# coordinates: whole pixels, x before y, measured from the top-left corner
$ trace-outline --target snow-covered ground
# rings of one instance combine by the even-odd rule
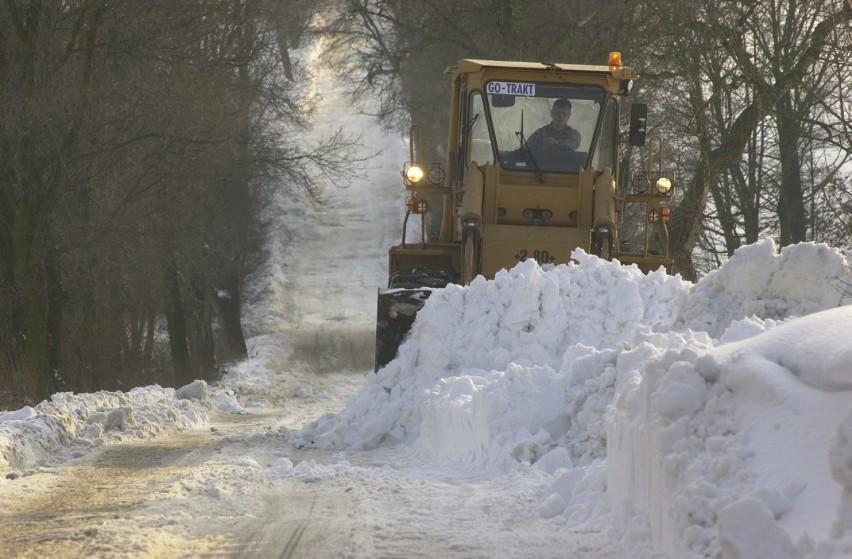
[[[0,500],[6,525],[24,526],[11,500],[41,494],[26,519],[31,524],[62,515],[68,504],[50,494],[97,502],[98,469],[117,472],[115,481],[152,494],[141,504],[88,528],[84,514],[65,531],[23,542],[16,551],[51,538],[83,555],[78,540],[99,540],[100,556],[267,556],[268,548],[237,547],[223,535],[231,524],[249,533],[294,527],[276,550],[283,557],[431,557],[830,558],[852,556],[852,305],[852,272],[841,253],[825,245],[803,244],[778,250],[769,239],[741,249],[721,268],[695,284],[658,272],[647,274],[576,251],[574,264],[543,269],[531,261],[466,287],[452,286],[432,294],[396,359],[376,375],[361,360],[371,353],[376,289],[385,282],[386,248],[399,237],[404,195],[397,173],[406,154],[402,141],[341,106],[350,106],[327,75],[318,73],[315,93],[322,95],[315,134],[337,126],[361,135],[366,150],[385,150],[364,179],[332,192],[337,204],[321,213],[282,194],[272,211],[276,224],[269,263],[254,280],[254,301],[246,316],[252,358],[234,365],[219,385],[198,382],[178,390],[147,386],[124,393],[59,394],[38,406],[0,413]],[[313,537],[301,515],[324,514],[325,534]],[[140,473],[129,465],[138,458],[159,468]],[[72,491],[62,486],[65,471],[77,472]]]

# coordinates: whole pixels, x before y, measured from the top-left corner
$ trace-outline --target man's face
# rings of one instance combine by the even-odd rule
[[[551,112],[552,119],[552,123],[555,128],[560,129],[566,127],[571,114],[571,110],[567,107],[562,106],[553,108]]]

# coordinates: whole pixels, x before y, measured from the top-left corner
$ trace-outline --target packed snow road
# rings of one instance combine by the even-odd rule
[[[250,414],[221,413],[214,417],[209,428],[186,430],[153,439],[116,444],[52,468],[41,468],[5,487],[0,498],[0,535],[4,557],[309,557],[335,556],[340,549],[361,549],[359,531],[349,534],[349,489],[342,486],[289,481],[263,472],[257,460],[274,462],[284,456],[298,464],[312,454],[283,444],[280,428],[286,424],[296,427],[302,416],[294,422],[285,410],[265,410]]]
[[[4,512],[0,532],[6,557],[329,557],[341,554],[358,557],[374,556],[366,527],[352,483],[315,483],[310,480],[288,480],[263,473],[257,460],[276,460],[284,455],[297,464],[312,454],[284,445],[278,429],[285,417],[267,413],[222,416],[209,429],[185,431],[157,439],[117,445],[56,468],[39,470],[5,492],[0,499]]]
[[[186,430],[158,438],[110,445],[55,467],[38,469],[6,486],[0,498],[0,534],[4,557],[135,557],[158,558],[185,557],[544,557],[619,557],[597,533],[578,533],[561,529],[562,521],[544,521],[537,516],[537,487],[521,477],[465,478],[425,470],[404,450],[394,449],[341,453],[297,448],[283,441],[286,429],[298,427],[307,417],[342,404],[339,398],[307,398],[291,408],[257,410],[251,413],[219,413],[207,428]],[[302,385],[324,395],[326,381],[355,388],[361,376],[333,374]]]

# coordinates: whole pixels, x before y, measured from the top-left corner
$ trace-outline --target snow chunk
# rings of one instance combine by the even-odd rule
[[[556,447],[543,456],[535,463],[535,467],[549,473],[553,473],[560,469],[567,469],[573,467],[573,462],[569,453],[568,450],[563,447]]]
[[[208,397],[208,386],[205,380],[195,380],[195,381],[178,389],[176,393],[177,398],[182,399],[206,400]]]
[[[749,498],[737,502],[720,510],[718,514],[718,529],[721,546],[725,559],[752,559],[761,557],[777,559],[799,559],[803,556],[796,548],[788,535],[775,521],[773,515],[767,507],[757,499]]]
[[[564,501],[560,495],[556,493],[553,493],[543,501],[539,507],[539,515],[543,518],[551,518],[563,512],[566,505]]]
[[[673,422],[682,417],[691,415],[704,407],[706,386],[704,380],[694,369],[691,363],[685,362],[676,362],[668,369],[661,379],[654,394],[654,403],[659,414],[669,422]]]
[[[8,412],[0,412],[0,422],[7,421],[23,421],[35,417],[36,413],[32,407],[28,406],[25,406],[19,410]]]
[[[99,412],[92,415],[86,419],[87,433],[94,433],[93,438],[99,437],[104,431],[117,430],[124,431],[131,425],[135,424],[132,408],[128,407],[120,407],[104,412]]]
[[[833,331],[852,333],[852,305],[818,312],[795,320],[782,323],[755,338],[722,346],[717,353],[720,359],[727,360],[761,359],[794,375],[807,385],[818,390],[833,391],[852,390],[852,373],[849,368],[852,361],[852,344],[838,343],[839,339],[826,333],[826,324],[830,324]]]

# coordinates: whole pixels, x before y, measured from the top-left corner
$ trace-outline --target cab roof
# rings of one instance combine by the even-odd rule
[[[485,69],[520,70],[531,71],[548,71],[546,70],[574,73],[608,74],[618,79],[626,79],[636,77],[633,68],[626,67],[599,65],[587,65],[541,62],[526,62],[473,59],[462,59],[457,64],[447,67],[446,72],[454,74],[463,73],[472,73]]]

